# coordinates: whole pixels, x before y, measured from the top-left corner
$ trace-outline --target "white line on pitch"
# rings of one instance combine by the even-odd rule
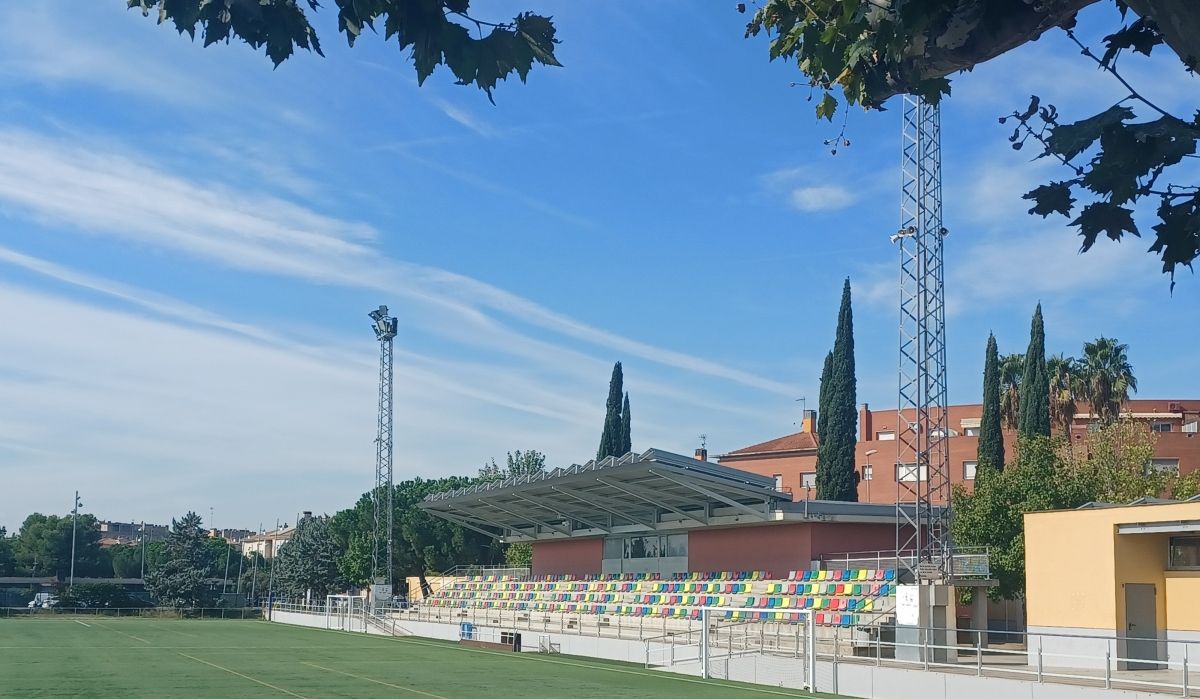
[[[74,619],[75,623],[82,625],[86,627],[91,628],[91,625],[90,625],[79,620],[75,620]]]

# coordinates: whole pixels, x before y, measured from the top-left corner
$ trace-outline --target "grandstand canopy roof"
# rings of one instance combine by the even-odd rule
[[[722,526],[790,520],[894,521],[896,506],[821,502],[793,503],[789,495],[775,490],[774,479],[652,448],[641,454],[629,453],[619,459],[608,458],[528,476],[516,477],[429,496],[419,505],[429,513],[480,532],[511,541],[570,538],[625,533],[682,530],[707,526]]]

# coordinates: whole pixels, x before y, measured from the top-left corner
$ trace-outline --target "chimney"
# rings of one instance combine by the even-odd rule
[[[802,414],[801,429],[801,433],[815,433],[816,429],[816,415],[814,410],[804,410]]]
[[[859,438],[859,442],[865,442],[874,440],[872,414],[867,403],[863,403],[860,408],[859,419],[860,433]]]
[[[708,453],[706,447],[700,447],[695,450],[694,458],[699,461],[708,461]]]
[[[302,520],[306,520],[312,517],[312,512],[310,511],[304,511],[302,514]]]

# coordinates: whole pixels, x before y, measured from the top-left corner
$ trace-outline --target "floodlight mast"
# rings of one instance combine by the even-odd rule
[[[393,588],[393,569],[392,560],[393,538],[393,402],[393,341],[397,333],[398,320],[389,316],[387,306],[381,306],[368,314],[374,322],[373,329],[380,346],[375,478],[375,487],[373,493],[373,521],[372,582],[377,586],[384,585],[389,596]]]
[[[942,192],[939,107],[914,96],[904,95],[902,117],[902,175],[901,228],[890,239],[900,247],[900,322],[899,387],[896,473],[897,487],[896,540],[898,565],[917,579],[946,581],[951,577],[950,490],[948,435],[943,249]]]

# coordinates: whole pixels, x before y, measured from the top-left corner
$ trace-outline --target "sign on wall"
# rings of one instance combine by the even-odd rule
[[[920,626],[920,585],[898,585],[896,589],[896,623],[900,625],[913,626]]]

